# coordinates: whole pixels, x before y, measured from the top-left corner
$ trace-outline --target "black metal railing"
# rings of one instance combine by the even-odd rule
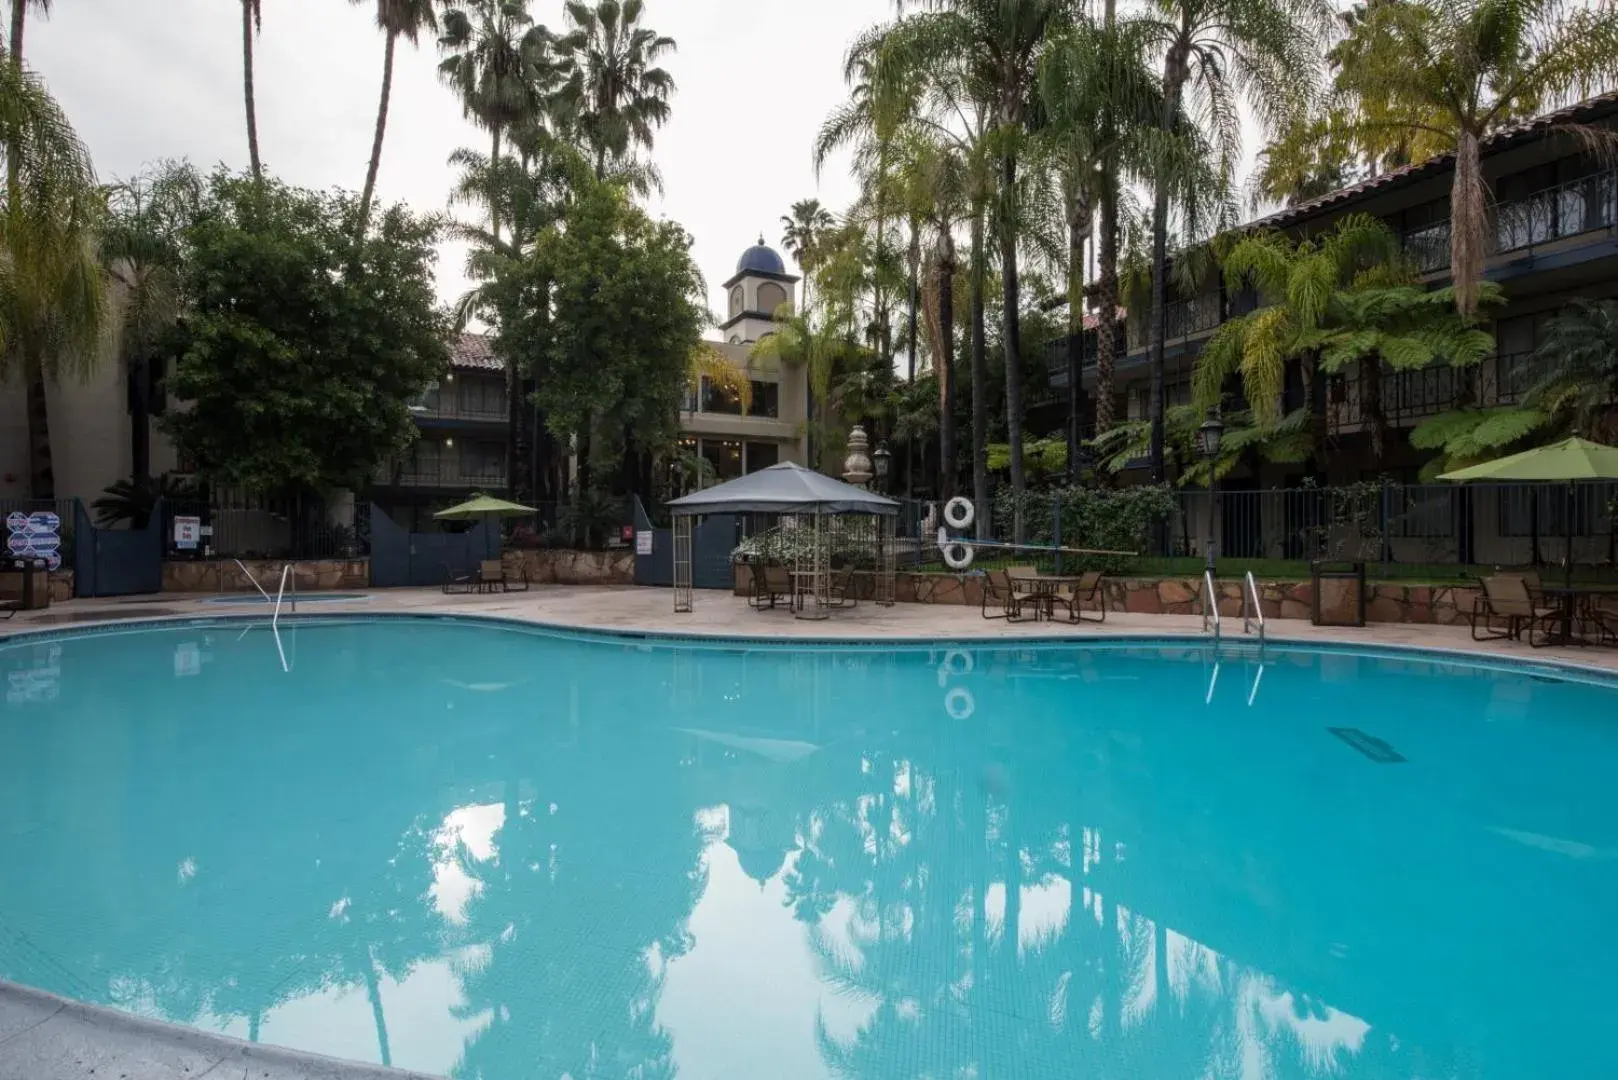
[[[1495,213],[1495,250],[1502,252],[1516,251],[1563,238],[1612,227],[1614,223],[1615,200],[1618,196],[1618,173],[1603,172],[1551,186],[1513,200],[1500,202]]]
[[[491,488],[503,488],[506,483],[506,471],[503,465],[495,465],[450,461],[435,463],[407,463],[383,466],[374,477],[375,484],[388,487],[470,489]]]

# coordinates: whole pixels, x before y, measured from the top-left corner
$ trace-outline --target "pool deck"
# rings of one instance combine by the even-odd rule
[[[984,620],[976,608],[953,605],[899,604],[887,608],[865,603],[822,620],[797,619],[785,610],[754,612],[742,598],[721,592],[699,591],[691,613],[674,614],[670,590],[627,586],[537,586],[526,592],[446,596],[437,589],[375,590],[361,600],[304,603],[297,615],[386,614],[484,616],[556,626],[616,632],[649,632],[700,636],[816,639],[997,641],[1021,638],[1091,638],[1199,636],[1203,633],[1201,616],[1109,613],[1104,623]],[[1466,625],[1372,624],[1365,627],[1317,627],[1302,619],[1270,620],[1266,631],[1269,641],[1434,649],[1618,671],[1618,649],[1607,647],[1531,647],[1524,641],[1473,641]],[[268,616],[263,604],[230,605],[205,602],[211,597],[167,594],[155,597],[70,601],[0,622],[0,637],[30,630],[63,629],[132,619]],[[1222,634],[1229,640],[1243,640],[1240,619],[1225,617]]]
[[[590,630],[774,639],[937,640],[991,642],[1025,639],[1089,639],[1202,635],[1200,616],[1108,614],[1105,624],[984,620],[977,609],[950,605],[901,604],[886,608],[865,603],[821,621],[799,620],[785,610],[755,612],[740,598],[717,592],[697,592],[693,613],[675,614],[667,589],[595,586],[539,586],[525,593],[446,596],[432,588],[375,591],[362,600],[309,603],[296,615],[385,614],[481,616]],[[238,1080],[379,1080],[420,1075],[261,1045],[74,1002],[0,980],[0,1080],[197,1080],[202,1077]],[[1272,620],[1268,626],[1269,641],[1436,649],[1476,656],[1567,663],[1618,673],[1618,648],[1532,648],[1522,641],[1473,642],[1467,627],[1377,623],[1363,628],[1316,627],[1302,620]],[[219,617],[267,618],[265,606],[206,603],[207,597],[163,596],[114,600],[74,600],[0,622],[0,638],[35,630],[69,630],[131,620]],[[1239,619],[1224,620],[1226,639],[1244,640]]]

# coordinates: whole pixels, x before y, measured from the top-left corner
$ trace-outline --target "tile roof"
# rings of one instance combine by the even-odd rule
[[[504,364],[494,353],[491,339],[487,334],[463,333],[450,346],[452,368],[469,370],[504,371]]]
[[[1453,166],[1454,152],[1448,152],[1392,170],[1273,213],[1245,224],[1244,229],[1285,227],[1333,206],[1379,190],[1401,186],[1442,173]],[[1480,154],[1484,156],[1504,150],[1528,137],[1540,135],[1559,125],[1590,122],[1618,112],[1618,90],[1593,97],[1503,128],[1480,140]]]

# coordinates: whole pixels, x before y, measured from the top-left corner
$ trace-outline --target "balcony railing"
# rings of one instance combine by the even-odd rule
[[[1169,341],[1217,329],[1222,320],[1221,303],[1219,295],[1207,295],[1169,302],[1164,307],[1164,340]],[[1127,327],[1129,350],[1133,352],[1147,347],[1150,333],[1150,311],[1139,323],[1131,319]]]
[[[1515,252],[1580,234],[1612,228],[1618,221],[1618,172],[1602,172],[1548,187],[1519,198],[1500,202],[1495,208],[1491,253]],[[1447,269],[1450,259],[1450,222],[1444,221],[1406,232],[1401,239],[1405,254],[1422,273]]]
[[[506,484],[506,471],[504,466],[485,466],[448,462],[444,463],[408,463],[379,469],[374,479],[377,484],[382,486],[480,489],[485,488],[503,488]]]
[[[509,403],[504,399],[485,399],[467,402],[454,398],[436,400],[428,399],[411,411],[419,419],[441,419],[479,421],[502,423],[509,419]]]

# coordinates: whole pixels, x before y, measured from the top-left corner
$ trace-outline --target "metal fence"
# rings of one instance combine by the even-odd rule
[[[1204,557],[1211,537],[1216,555],[1223,559],[1309,562],[1316,559],[1365,561],[1384,576],[1416,575],[1428,568],[1565,565],[1570,553],[1573,566],[1587,572],[1618,572],[1618,482],[1570,484],[1490,483],[1465,485],[1370,483],[1339,487],[1220,491],[1210,521],[1207,491],[1176,491],[1176,511],[1158,555]]]
[[[221,496],[209,501],[173,501],[163,503],[165,550],[168,558],[352,559],[370,554],[370,502],[348,498],[329,502],[315,497],[275,498]],[[190,522],[198,528],[194,542],[187,530],[175,527]]]

